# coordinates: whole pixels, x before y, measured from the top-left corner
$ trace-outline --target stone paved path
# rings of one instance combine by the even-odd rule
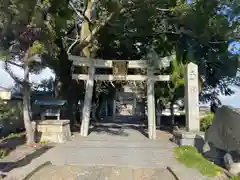
[[[162,132],[157,132],[160,134],[158,140],[150,140],[142,134],[146,133],[142,125],[133,123],[119,122],[116,121],[112,123],[97,124],[89,136],[85,138],[77,135],[70,141],[56,146],[38,158],[31,161],[28,165],[14,169],[9,173],[8,179],[14,177],[19,180],[38,166],[47,161],[51,161],[53,165],[46,166],[28,180],[59,180],[71,179],[76,180],[126,180],[174,180],[173,175],[165,168],[168,166],[172,168],[180,180],[206,180],[211,179],[203,177],[195,170],[186,168],[175,160],[173,152],[174,144],[169,141],[169,134]],[[222,179],[222,177],[217,179]]]

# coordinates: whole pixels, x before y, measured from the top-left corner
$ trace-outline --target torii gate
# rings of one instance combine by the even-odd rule
[[[88,134],[90,118],[91,107],[93,90],[94,84],[94,80],[107,81],[115,81],[119,80],[124,81],[147,81],[147,92],[148,114],[148,133],[149,139],[156,139],[156,120],[155,111],[154,82],[157,81],[169,81],[170,77],[169,75],[154,75],[155,70],[163,68],[169,66],[169,61],[170,63],[172,57],[167,57],[161,58],[157,60],[152,61],[146,60],[112,60],[94,59],[90,59],[82,57],[77,56],[69,55],[69,60],[73,60],[73,66],[85,66],[89,67],[88,74],[72,74],[73,79],[81,80],[85,80],[87,81],[86,85],[84,105],[82,115],[81,136],[87,136]],[[147,69],[147,75],[127,75],[127,68],[136,69]],[[100,74],[95,74],[95,68],[113,68],[113,74],[102,75]]]

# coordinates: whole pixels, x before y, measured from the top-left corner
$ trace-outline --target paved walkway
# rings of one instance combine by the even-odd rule
[[[53,180],[58,179],[75,180],[79,179],[90,180],[129,180],[155,180],[159,179],[168,180],[172,180],[177,179],[165,168],[168,166],[175,172],[180,180],[207,180],[210,178],[204,178],[197,172],[195,170],[186,168],[175,160],[173,152],[174,144],[169,141],[169,134],[159,131],[158,132],[158,140],[149,140],[144,135],[146,132],[143,125],[127,121],[116,121],[112,123],[107,122],[99,124],[96,124],[89,136],[85,138],[77,134],[71,141],[58,145],[54,148],[51,149],[41,156],[31,161],[28,165],[14,169],[10,172],[8,178],[13,177],[17,177],[16,179],[20,180],[20,177],[24,177],[28,173],[32,171],[41,164],[47,161],[51,161],[52,165],[46,166],[28,180]]]

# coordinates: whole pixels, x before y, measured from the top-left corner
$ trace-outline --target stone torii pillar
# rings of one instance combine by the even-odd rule
[[[147,73],[148,77],[147,84],[147,95],[148,113],[148,133],[149,139],[156,139],[156,116],[155,107],[154,84],[155,83],[151,78],[154,74],[153,68],[148,68]]]
[[[92,99],[94,83],[94,78],[95,72],[94,61],[93,59],[89,59],[90,63],[89,69],[88,71],[89,79],[87,80],[85,93],[84,104],[82,115],[82,119],[81,130],[80,134],[83,136],[88,136],[89,125],[90,119],[91,107],[92,103]]]

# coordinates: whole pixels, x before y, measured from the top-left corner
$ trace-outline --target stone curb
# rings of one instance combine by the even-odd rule
[[[227,170],[219,166],[219,167],[228,178],[231,178],[235,176]]]
[[[166,169],[173,175],[176,180],[180,180],[176,173],[173,171],[171,167],[167,166]]]
[[[48,161],[46,162],[45,162],[36,167],[33,171],[29,173],[24,177],[18,180],[27,180],[32,176],[38,171],[45,166],[53,164],[49,161]]]
[[[0,177],[4,176],[3,177],[7,174],[5,172],[9,170],[9,169],[13,169],[14,167],[15,165],[16,167],[16,162],[23,160],[24,158],[31,154],[32,154],[38,150],[44,147],[45,146],[41,146],[41,147],[36,148],[25,154],[14,160],[14,163],[12,163],[8,165],[6,165],[6,166],[2,171],[1,169],[0,174],[1,172]]]
[[[169,166],[167,166],[166,169],[173,175],[176,180],[185,180],[181,178],[179,178],[181,177],[176,174],[178,174],[174,169]],[[234,175],[230,173],[230,172],[225,169],[221,167],[219,167],[222,171],[224,175],[228,178],[230,178],[234,177]]]

